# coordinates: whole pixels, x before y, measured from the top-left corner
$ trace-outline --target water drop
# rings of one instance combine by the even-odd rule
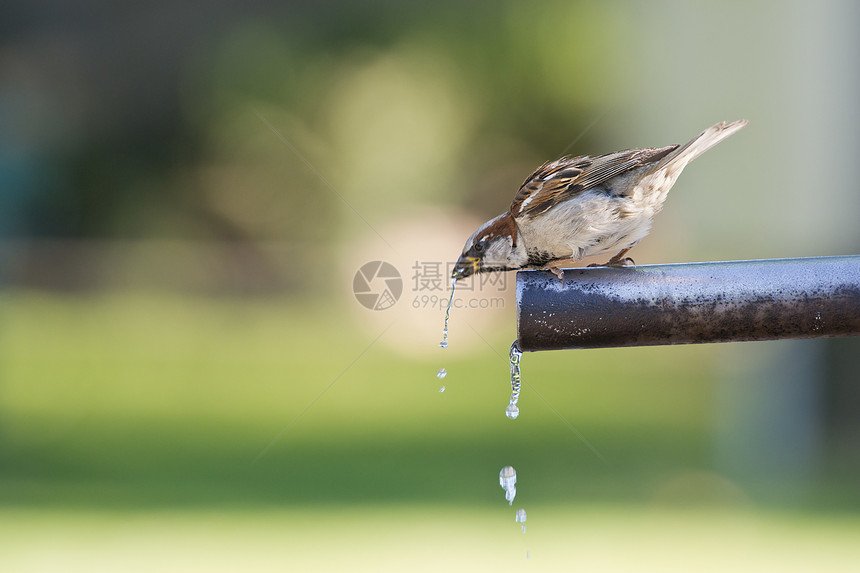
[[[516,419],[519,414],[519,409],[517,406],[521,388],[520,361],[523,352],[519,349],[517,339],[511,345],[509,354],[510,362],[511,385],[512,391],[509,404],[506,409],[505,415],[510,419]]]
[[[444,393],[446,389],[446,386],[443,385],[439,390],[439,393]]]
[[[507,489],[510,485],[514,485],[516,482],[516,470],[511,466],[504,466],[500,471],[499,478],[501,488]]]
[[[447,375],[447,370],[444,368],[440,368],[442,369],[439,369],[436,375],[437,378],[442,379],[446,377]]]
[[[526,530],[525,521],[526,523],[526,512],[523,508],[516,511],[515,521],[522,524],[522,530],[524,534]]]
[[[508,502],[511,506],[516,494],[516,470],[511,466],[504,466],[500,472],[499,477],[500,486],[505,490],[505,497]]]
[[[451,293],[445,313],[443,330],[442,331],[442,341],[440,341],[439,346],[444,349],[448,347],[448,324],[450,316],[450,311],[452,306],[455,290],[457,279],[455,276],[451,283]]]

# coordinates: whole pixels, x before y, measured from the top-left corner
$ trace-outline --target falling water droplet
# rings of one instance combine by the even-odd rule
[[[499,477],[500,485],[505,491],[505,497],[508,502],[511,506],[516,494],[516,470],[511,466],[504,466],[500,472]]]
[[[518,346],[518,342],[516,339],[511,345],[509,354],[510,360],[510,365],[511,385],[512,391],[509,404],[506,409],[505,414],[510,419],[516,419],[519,414],[519,409],[517,405],[520,393],[521,387],[520,362],[522,353]]]
[[[526,530],[525,521],[526,523],[526,512],[523,508],[516,511],[515,521],[522,524],[522,530],[524,534]]]
[[[507,489],[510,485],[514,485],[516,482],[516,470],[511,466],[504,466],[500,471],[499,478],[501,488]]]
[[[445,313],[443,330],[442,331],[442,341],[440,341],[439,346],[444,349],[448,347],[448,324],[456,286],[457,278],[453,277],[451,284],[451,293]]]
[[[439,369],[436,375],[437,378],[442,379],[446,377],[447,375],[447,370],[444,368],[440,368],[442,369]]]
[[[439,390],[439,393],[444,393],[446,389],[446,386],[443,385]]]

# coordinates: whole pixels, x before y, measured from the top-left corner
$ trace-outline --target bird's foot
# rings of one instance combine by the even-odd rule
[[[623,268],[635,265],[635,261],[631,258],[627,257],[626,258],[615,260],[611,260],[603,264],[591,264],[587,267],[602,267]]]
[[[626,257],[624,258],[616,259],[614,258],[607,262],[607,266],[617,268],[622,268],[636,265],[635,262],[631,257]]]
[[[552,273],[561,280],[562,284],[564,283],[564,266],[576,262],[572,259],[563,259],[559,260],[552,261],[543,266],[542,269],[548,271]]]
[[[624,249],[611,258],[606,264],[590,264],[589,267],[606,267],[621,268],[636,265],[632,258],[623,256],[633,247],[629,247]]]

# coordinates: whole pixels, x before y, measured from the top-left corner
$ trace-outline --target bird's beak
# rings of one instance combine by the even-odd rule
[[[469,257],[464,255],[460,257],[455,266],[452,273],[452,278],[461,279],[472,275],[479,271],[480,259],[476,257]]]

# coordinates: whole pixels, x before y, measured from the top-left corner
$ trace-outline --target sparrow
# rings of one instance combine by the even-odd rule
[[[563,280],[563,267],[587,257],[614,253],[608,262],[601,266],[623,267],[634,263],[625,254],[649,233],[653,218],[661,209],[669,191],[687,164],[710,148],[747,125],[746,119],[730,123],[722,122],[707,129],[684,145],[626,150],[598,156],[564,157],[544,164],[528,177],[518,190],[509,209],[482,225],[468,239],[452,273],[452,278],[464,278],[476,273],[534,268],[549,270]]]

